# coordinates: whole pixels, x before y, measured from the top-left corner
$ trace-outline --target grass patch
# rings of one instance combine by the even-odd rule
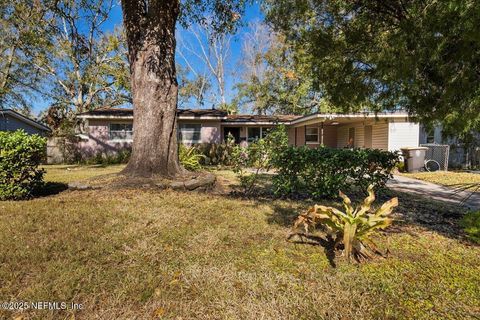
[[[462,227],[463,226],[466,233],[470,239],[480,244],[480,211],[475,211],[477,212],[470,212],[466,214],[463,218],[461,222]]]
[[[399,221],[388,232],[380,234],[376,240],[380,247],[391,249],[388,259],[378,259],[359,265],[346,264],[342,257],[335,257],[336,267],[332,267],[322,247],[288,243],[285,239],[291,222],[298,212],[312,203],[305,202],[235,198],[225,195],[130,189],[124,190],[67,191],[53,196],[18,202],[0,202],[0,301],[71,301],[84,304],[84,309],[59,311],[29,310],[24,313],[0,310],[0,318],[9,318],[22,314],[26,317],[36,319],[76,318],[81,319],[149,319],[155,316],[167,319],[390,319],[404,318],[427,319],[476,319],[480,314],[480,247],[464,241],[459,235],[441,227],[457,224],[460,216],[455,207],[448,207],[406,195],[400,196]],[[65,182],[118,171],[122,166],[101,168],[79,167],[74,172],[58,166],[47,167],[47,179]],[[427,221],[424,225],[414,218],[421,217]]]
[[[112,165],[108,166],[100,165],[45,165],[41,167],[46,170],[45,181],[49,182],[64,183],[68,183],[76,181],[90,178],[102,175],[116,173],[121,171],[126,165]]]
[[[457,187],[463,184],[480,184],[480,174],[466,172],[444,171],[438,171],[436,172],[430,172],[408,173],[401,173],[401,175],[411,178],[417,179],[430,182],[437,184],[443,185],[449,187]],[[480,192],[480,190],[476,191]]]

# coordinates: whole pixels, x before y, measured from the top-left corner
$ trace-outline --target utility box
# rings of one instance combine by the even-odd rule
[[[428,148],[426,147],[406,147],[401,149],[404,158],[405,170],[408,172],[417,172],[424,168],[425,162],[425,155]]]

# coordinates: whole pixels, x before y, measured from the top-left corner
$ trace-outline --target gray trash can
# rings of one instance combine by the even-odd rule
[[[426,147],[406,147],[401,149],[404,158],[405,170],[408,172],[417,172],[423,168],[424,168],[425,157],[426,151],[429,149]]]

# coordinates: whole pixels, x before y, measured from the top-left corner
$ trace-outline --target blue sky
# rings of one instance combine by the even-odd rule
[[[243,21],[245,25],[239,28],[238,31],[233,38],[230,49],[231,55],[228,68],[230,71],[234,70],[238,70],[239,62],[241,58],[241,45],[242,35],[246,32],[248,32],[248,28],[245,23],[256,20],[262,20],[264,16],[261,11],[258,2],[254,0],[253,4],[247,6]],[[119,1],[112,10],[109,20],[103,25],[105,26],[104,31],[108,31],[112,30],[117,26],[122,24],[122,13]],[[231,72],[226,73],[227,100],[229,101],[234,97],[235,93],[233,87],[235,83],[235,79],[239,75],[235,75]],[[50,102],[39,98],[32,102],[33,104],[33,113],[38,114],[49,106]],[[184,64],[183,60],[177,57],[177,63]],[[179,28],[179,33],[186,32],[180,28]],[[211,107],[211,105],[207,105],[204,107]]]

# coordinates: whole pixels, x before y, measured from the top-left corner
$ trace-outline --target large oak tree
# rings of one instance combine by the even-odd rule
[[[192,0],[181,1],[177,0],[122,0],[123,15],[129,53],[132,96],[134,108],[134,135],[132,155],[124,173],[131,176],[149,177],[154,175],[164,177],[175,177],[183,172],[178,160],[177,129],[177,117],[176,113],[178,96],[178,85],[176,77],[175,60],[175,50],[176,46],[175,31],[178,18],[184,24],[203,21],[206,17],[213,18],[212,26],[216,32],[227,32],[233,29],[243,10],[244,0],[212,0],[208,1]]]

